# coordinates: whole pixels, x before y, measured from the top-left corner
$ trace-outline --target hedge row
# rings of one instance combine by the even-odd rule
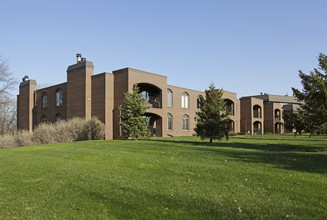
[[[63,120],[55,123],[45,123],[41,124],[35,128],[33,132],[25,131],[18,131],[13,134],[7,134],[0,137],[0,148],[8,148],[19,147],[42,144],[48,144],[79,141],[86,140],[97,140],[104,139],[105,133],[105,127],[103,123],[96,118],[93,118],[89,120],[79,118],[75,118],[67,121]]]

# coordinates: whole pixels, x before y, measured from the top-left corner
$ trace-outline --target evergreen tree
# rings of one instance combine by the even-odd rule
[[[138,85],[134,85],[133,89],[133,93],[125,93],[124,104],[125,102],[125,109],[120,105],[119,109],[122,113],[120,117],[123,121],[119,124],[123,127],[123,132],[126,138],[131,138],[137,140],[140,138],[148,138],[150,135],[150,131],[147,124],[149,118],[144,116],[145,113],[148,107],[145,106],[146,99],[142,98]]]
[[[284,113],[283,117],[284,121],[284,125],[285,129],[290,130],[296,129],[295,130],[295,135],[297,134],[301,135],[310,125],[309,123],[308,116],[303,110],[299,110],[298,112],[286,113]]]
[[[311,134],[316,133],[316,134],[327,133],[327,55],[320,53],[318,60],[319,64],[319,68],[312,70],[308,76],[301,71],[299,71],[299,74],[303,88],[302,92],[297,89],[292,88],[294,94],[299,100],[303,102],[302,107],[303,110],[307,116],[306,119],[306,125],[307,123],[306,131],[310,132]]]
[[[212,84],[210,84],[209,89],[205,91],[206,95],[206,99],[200,100],[200,111],[196,113],[197,117],[197,121],[196,128],[194,129],[198,136],[200,136],[202,140],[208,138],[210,139],[210,144],[215,139],[220,140],[224,135],[228,141],[229,136],[228,134],[231,129],[231,120],[228,116],[223,113],[225,109],[226,105],[225,101],[222,97],[223,93],[222,89],[215,89],[215,86]]]

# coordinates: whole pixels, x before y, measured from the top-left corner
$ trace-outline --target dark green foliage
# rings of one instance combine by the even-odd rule
[[[226,139],[230,138],[228,134],[231,129],[231,122],[230,118],[226,115],[222,113],[224,111],[226,104],[222,97],[223,93],[222,89],[215,89],[215,87],[212,83],[209,87],[209,90],[206,90],[206,98],[201,100],[200,101],[200,111],[196,113],[198,117],[197,120],[196,128],[194,129],[198,136],[202,139],[210,138],[210,144],[214,139],[221,140],[225,135]]]
[[[307,116],[306,118],[307,124],[306,130],[312,134],[314,133],[318,134],[327,133],[327,71],[327,55],[320,53],[318,60],[319,64],[319,68],[312,70],[308,76],[301,71],[299,71],[299,75],[302,81],[303,88],[302,92],[297,89],[292,88],[294,94],[298,99],[304,103],[302,106],[303,110]]]
[[[307,128],[311,127],[309,123],[308,116],[304,111],[301,110],[295,113],[294,112],[290,113],[285,113],[283,117],[284,121],[284,125],[285,129],[290,130],[296,129],[295,130],[295,135],[297,134],[301,135]]]
[[[122,121],[120,124],[123,128],[123,132],[126,138],[131,138],[135,140],[142,138],[148,138],[150,135],[150,131],[147,123],[149,118],[144,116],[145,113],[148,107],[145,104],[146,99],[142,98],[138,85],[134,85],[133,89],[133,93],[125,93],[125,97],[124,101],[125,103],[125,107],[120,106],[119,109],[122,113],[120,117]]]

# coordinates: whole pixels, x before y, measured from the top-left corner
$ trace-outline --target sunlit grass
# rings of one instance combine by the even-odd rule
[[[237,218],[256,219],[278,219],[287,217],[305,219],[311,218],[324,219],[327,214],[327,199],[326,195],[327,183],[327,137],[317,137],[282,135],[264,135],[262,136],[241,136],[231,137],[229,141],[221,141],[210,144],[195,137],[155,138],[148,141],[91,141],[0,150],[0,219],[84,219],[141,218],[150,219],[163,218],[186,219],[233,219]]]

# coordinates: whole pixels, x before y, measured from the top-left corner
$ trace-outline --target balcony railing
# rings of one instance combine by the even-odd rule
[[[161,103],[157,100],[159,100],[159,98],[154,96],[150,96],[148,97],[148,101],[147,101],[142,105],[150,108],[161,108]]]

